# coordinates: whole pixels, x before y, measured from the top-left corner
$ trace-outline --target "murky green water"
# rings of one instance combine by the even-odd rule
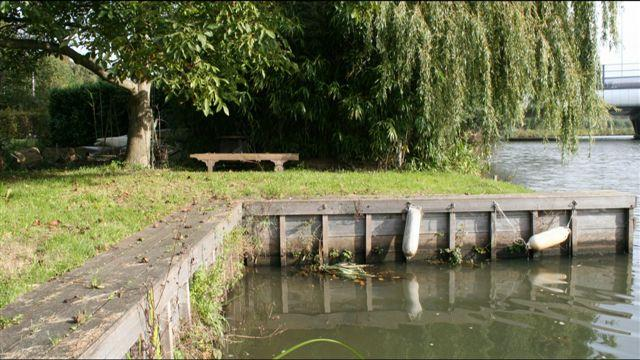
[[[638,285],[633,283],[632,262],[627,255],[584,259],[549,258],[532,261],[504,261],[477,268],[451,268],[447,266],[391,264],[375,270],[388,272],[382,277],[360,282],[314,276],[283,275],[279,269],[261,268],[249,272],[234,294],[234,299],[227,309],[232,333],[256,338],[230,337],[238,343],[231,343],[226,350],[227,357],[272,357],[282,350],[302,341],[318,337],[332,338],[348,343],[367,357],[401,358],[412,357],[480,357],[484,358],[507,357],[637,357],[640,350],[640,333]],[[329,358],[348,357],[349,353],[334,344],[314,344],[295,353],[295,357]]]
[[[616,255],[585,258],[540,258],[530,261],[522,260],[502,261],[476,268],[410,264],[390,264],[374,269],[384,275],[362,282],[283,273],[278,268],[259,268],[250,270],[234,291],[227,312],[231,328],[231,341],[225,350],[225,358],[271,358],[283,350],[303,341],[320,337],[340,340],[352,346],[368,358],[590,358],[597,357],[640,358],[640,228],[637,228],[634,256]],[[555,145],[527,142],[506,144],[494,155],[493,164],[499,174],[536,190],[616,189],[640,194],[640,141],[607,141],[594,143],[589,154],[588,144],[582,143],[580,153],[564,165]],[[294,358],[342,358],[351,356],[349,352],[334,344],[313,344],[292,354]]]

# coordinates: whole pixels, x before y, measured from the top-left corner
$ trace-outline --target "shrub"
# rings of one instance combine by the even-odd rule
[[[4,109],[0,110],[0,137],[8,139],[35,137],[47,137],[47,116],[46,112],[20,110],[9,107]]]
[[[130,94],[125,90],[104,82],[97,82],[74,87],[52,90],[50,94],[49,105],[51,140],[53,145],[62,146],[69,146],[92,145],[98,137],[118,136],[126,134],[128,121],[127,108]]]

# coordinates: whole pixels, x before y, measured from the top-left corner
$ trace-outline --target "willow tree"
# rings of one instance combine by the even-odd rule
[[[153,128],[153,117],[150,104],[150,91],[152,81],[170,95],[188,99],[206,114],[219,111],[228,113],[228,104],[240,102],[246,94],[246,84],[252,77],[264,77],[269,70],[289,67],[287,46],[278,35],[278,29],[288,22],[278,14],[278,8],[270,3],[228,2],[117,2],[109,1],[25,2],[0,1],[0,56],[3,61],[19,62],[48,55],[65,56],[94,73],[102,79],[130,91],[127,161],[146,166],[150,165],[151,139]]]
[[[372,78],[371,107],[364,115],[375,119],[371,129],[374,141],[374,150],[382,157],[392,156],[397,165],[402,165],[406,158],[417,164],[426,163],[445,166],[476,150],[486,154],[490,145],[518,124],[522,124],[527,110],[531,110],[538,121],[559,135],[565,150],[575,150],[576,130],[584,125],[588,127],[605,116],[606,110],[597,93],[600,67],[597,52],[600,34],[605,40],[615,27],[616,3],[602,3],[602,34],[598,33],[598,17],[597,4],[593,2],[548,2],[378,3],[374,5],[348,4],[343,10],[355,33],[365,34],[368,56],[353,64],[355,72]]]
[[[257,134],[271,134],[256,140],[264,142],[264,147],[300,151],[309,156],[341,156],[346,160],[376,160],[384,166],[423,168],[472,168],[489,153],[491,146],[530,116],[557,134],[566,151],[575,150],[577,129],[597,122],[605,113],[605,108],[597,95],[600,68],[597,53],[599,42],[614,34],[616,3],[568,2],[381,2],[309,3],[282,4],[286,14],[301,24],[302,32],[288,39],[300,70],[292,76],[267,78],[270,84],[249,115],[253,115]],[[282,131],[286,134],[278,143]]]

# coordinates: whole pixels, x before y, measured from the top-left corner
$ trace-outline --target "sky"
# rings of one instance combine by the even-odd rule
[[[602,64],[627,64],[636,63],[636,68],[640,67],[640,2],[626,1],[621,1],[618,15],[618,30],[620,38],[620,43],[618,47],[610,50],[607,45],[601,44],[600,49],[600,59]]]

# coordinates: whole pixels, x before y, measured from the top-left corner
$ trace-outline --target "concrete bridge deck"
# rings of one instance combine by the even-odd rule
[[[614,106],[618,109],[617,113],[629,115],[630,120],[633,125],[636,139],[640,139],[640,64],[610,64],[602,66],[602,79],[603,85],[602,96],[606,103]]]

